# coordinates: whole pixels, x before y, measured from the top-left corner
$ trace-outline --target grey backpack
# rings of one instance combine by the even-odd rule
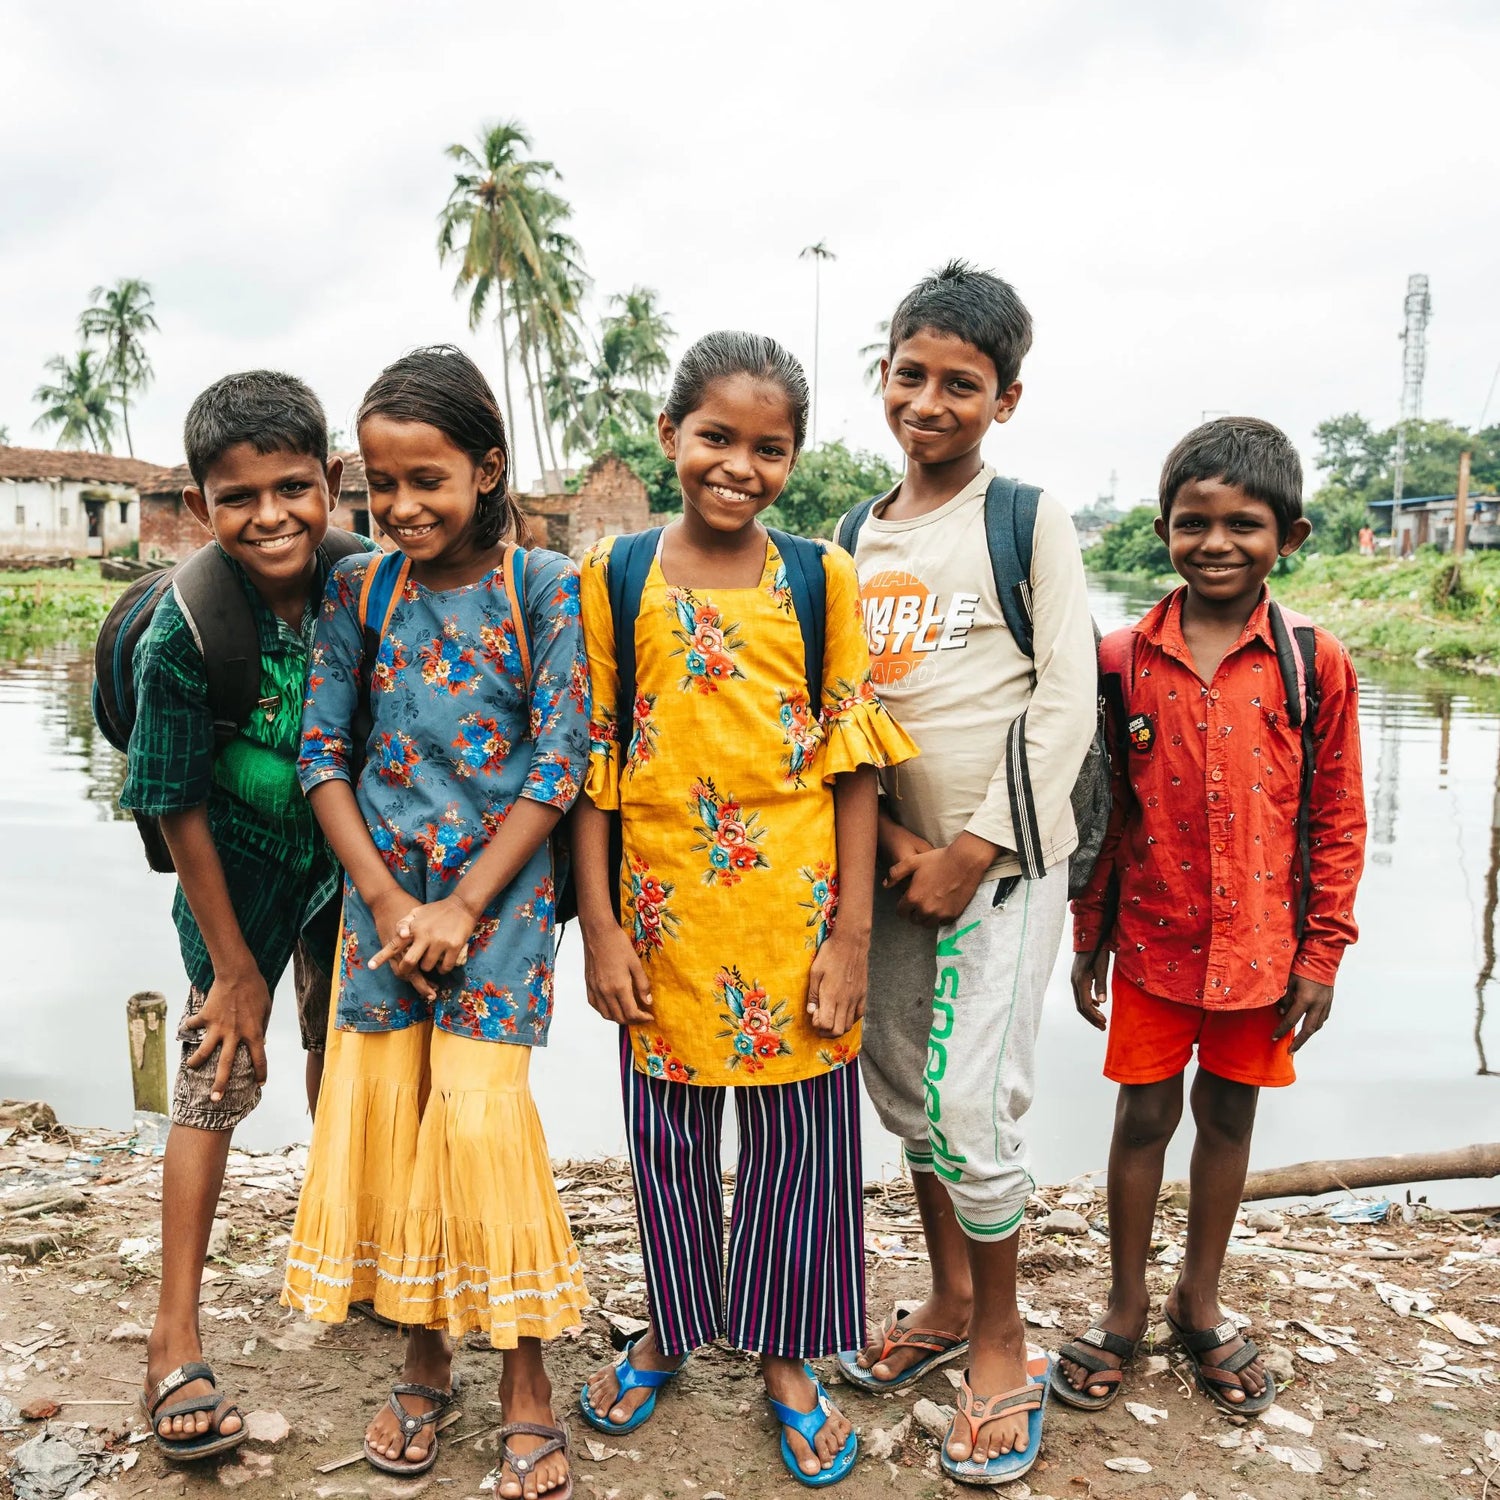
[[[997,476],[987,488],[984,505],[985,525],[992,569],[1003,614],[1014,639],[1028,657],[1034,657],[1030,582],[1034,534],[1040,488]],[[1104,840],[1110,813],[1111,789],[1106,727],[1101,699],[1094,732],[1070,797],[1079,841],[1069,860],[1069,896],[1078,897],[1088,884]],[[1044,875],[1042,844],[1026,758],[1025,712],[1011,724],[1008,734],[1009,792],[1022,875],[1032,880]],[[839,526],[835,540],[852,555],[864,523],[881,495],[850,509]],[[1002,881],[996,896],[997,904],[1005,899],[1014,883]],[[1094,625],[1096,653],[1101,635]]]

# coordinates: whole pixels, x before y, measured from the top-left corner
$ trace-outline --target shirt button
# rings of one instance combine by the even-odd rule
[[[1221,853],[1225,852],[1225,844],[1221,842],[1220,843],[1216,843],[1214,847],[1216,852]]]
[[[1212,701],[1217,701],[1220,697],[1220,691],[1217,688],[1210,690],[1209,697]]]
[[[1211,774],[1211,779],[1216,782],[1217,782],[1222,780],[1223,773],[1221,768],[1215,768]]]

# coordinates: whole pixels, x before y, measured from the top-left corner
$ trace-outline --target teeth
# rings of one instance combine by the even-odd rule
[[[407,539],[413,539],[427,534],[436,529],[436,523],[428,523],[420,526],[402,527],[397,526],[390,528],[396,536]]]
[[[709,484],[705,487],[721,498],[732,503],[748,501],[751,497],[747,492],[735,490],[717,484]]]
[[[281,550],[295,542],[298,534],[295,533],[266,539],[251,540],[248,544],[266,550]]]

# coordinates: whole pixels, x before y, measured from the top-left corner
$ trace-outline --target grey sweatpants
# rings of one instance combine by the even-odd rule
[[[877,891],[862,1052],[863,1073],[868,1093],[886,1128],[902,1140],[910,1169],[937,1173],[946,1185],[960,1225],[969,1237],[995,1241],[1017,1231],[1034,1185],[1019,1124],[1033,1098],[1036,1042],[1045,990],[1059,952],[1067,904],[1067,868],[1063,862],[1038,880],[1019,882],[1000,908],[992,906],[997,881],[984,881],[958,921],[935,930],[914,925],[896,911],[897,892]]]

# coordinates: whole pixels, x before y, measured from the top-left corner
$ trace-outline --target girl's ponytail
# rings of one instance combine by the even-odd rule
[[[475,517],[476,543],[485,548],[509,539],[524,547],[533,543],[530,523],[509,489],[510,455],[503,417],[496,396],[477,365],[454,345],[436,345],[415,349],[386,367],[366,391],[356,419],[356,429],[370,416],[383,415],[397,421],[418,422],[437,428],[478,466],[492,450],[499,450],[503,468],[495,487],[479,494]]]

